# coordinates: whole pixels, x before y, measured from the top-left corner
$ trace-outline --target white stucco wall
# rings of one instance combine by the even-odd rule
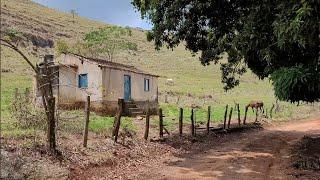
[[[59,100],[57,100],[61,103],[72,103],[76,101],[77,81],[77,75],[76,73],[77,69],[73,68],[70,69],[70,68],[62,66],[60,66],[59,69],[59,93],[58,91],[59,97],[58,95]]]
[[[90,61],[84,60],[82,64],[77,56],[63,54],[55,60],[60,63],[61,67],[60,75],[60,79],[62,86],[60,86],[59,93],[60,102],[74,101],[81,102],[86,101],[86,96],[89,95],[91,96],[91,101],[97,102],[108,101],[116,101],[120,98],[124,98],[124,75],[131,75],[131,98],[135,101],[147,101],[145,100],[154,101],[157,99],[157,77],[152,76],[143,74],[140,74],[126,70],[115,69],[111,67],[99,67],[97,63]],[[78,78],[79,74],[85,74],[86,72],[88,75],[88,88],[83,88],[85,89],[78,88]],[[148,78],[150,82],[150,91],[144,91],[144,78]],[[68,67],[66,66],[70,65],[78,67],[77,69]]]
[[[131,98],[135,101],[155,101],[157,98],[157,78],[153,76],[143,74],[139,74],[132,72],[124,70],[119,70],[105,67],[102,69],[103,83],[103,89],[104,97],[103,99],[107,101],[117,101],[118,98],[124,98],[124,75],[128,75],[131,76]],[[150,83],[149,87],[150,91],[144,91],[144,80],[145,78],[149,79],[149,83]]]
[[[72,82],[71,86],[76,87],[74,92],[72,89],[72,93],[74,93],[74,95],[70,95],[70,93],[61,93],[70,90],[70,88],[63,86],[61,86],[60,94],[60,99],[69,98],[69,96],[75,96],[75,101],[86,101],[86,97],[90,94],[91,101],[101,101],[102,99],[102,74],[101,70],[96,63],[89,62],[87,61],[83,61],[83,63],[79,61],[77,57],[69,55],[62,55],[58,58],[58,62],[70,71],[69,73],[63,74],[64,72],[63,70],[61,76],[65,75],[66,76],[71,76],[76,79],[75,80],[70,82]],[[88,74],[88,87],[86,88],[78,88],[78,78],[80,74]],[[75,73],[73,69],[68,67],[68,65],[74,65],[78,67]],[[71,75],[73,73],[76,75]]]

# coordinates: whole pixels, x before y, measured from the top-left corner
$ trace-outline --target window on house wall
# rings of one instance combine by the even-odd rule
[[[146,78],[144,80],[144,91],[149,91],[150,89],[150,80]]]
[[[88,75],[86,74],[79,74],[78,79],[78,87],[81,88],[87,88],[88,86]]]

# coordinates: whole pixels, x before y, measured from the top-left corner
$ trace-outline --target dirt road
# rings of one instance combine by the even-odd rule
[[[233,135],[228,135],[223,142],[210,147],[196,148],[197,152],[190,149],[189,153],[182,156],[175,156],[164,162],[163,167],[150,170],[148,174],[144,174],[137,179],[247,179],[310,179],[320,179],[320,173],[297,170],[291,167],[290,158],[290,147],[306,134],[316,134],[320,133],[320,119],[312,119],[310,120],[305,120],[290,122],[276,126],[270,126],[261,131],[246,132]]]

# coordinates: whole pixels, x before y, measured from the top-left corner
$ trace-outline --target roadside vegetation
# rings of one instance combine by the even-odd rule
[[[131,54],[126,51],[121,51],[115,54],[114,61],[129,64],[161,76],[159,79],[160,103],[165,116],[164,120],[169,129],[173,130],[177,128],[179,107],[183,107],[185,123],[190,123],[190,117],[191,105],[195,105],[201,107],[196,112],[196,120],[198,123],[205,122],[207,117],[206,112],[208,106],[212,106],[212,122],[220,123],[223,119],[225,107],[228,104],[230,108],[236,103],[240,103],[241,117],[243,117],[244,111],[244,106],[251,100],[261,100],[265,103],[265,107],[270,110],[271,106],[276,102],[273,92],[271,84],[268,80],[260,80],[253,75],[250,71],[244,74],[240,80],[240,85],[226,93],[223,89],[219,67],[214,65],[208,66],[202,66],[199,62],[198,55],[192,56],[182,45],[177,47],[172,51],[164,48],[157,51],[154,50],[152,42],[146,40],[145,32],[136,29],[132,29],[132,35],[127,37],[130,41],[137,45],[137,51]],[[94,32],[93,30],[107,25],[67,13],[62,13],[51,9],[45,8],[29,1],[21,2],[5,1],[4,14],[5,23],[10,23],[7,20],[15,21],[9,27],[23,33],[37,33],[28,28],[27,23],[43,29],[45,33],[40,33],[40,37],[48,33],[55,42],[60,42],[63,50],[68,47],[64,42],[75,42],[84,37],[84,33]],[[15,127],[15,120],[11,117],[10,108],[15,88],[22,90],[26,88],[32,89],[32,71],[27,68],[27,64],[22,61],[19,56],[5,48],[1,48],[1,59],[2,63],[1,90],[1,121],[2,129],[5,136],[11,136],[28,134],[32,131]],[[280,102],[281,111],[274,115],[274,119],[291,119],[295,117],[302,117],[307,116],[317,108],[317,104],[313,105],[303,104],[299,106],[290,103]],[[103,117],[92,113],[89,126],[89,130],[95,133],[101,134],[112,127],[113,117]],[[29,56],[34,63],[42,61],[41,55],[49,52],[53,53],[55,49],[37,47],[37,53],[32,50],[32,45],[24,43],[21,47]],[[131,129],[138,129],[134,123],[130,122],[129,118],[125,118],[123,124]],[[77,131],[81,134],[82,122],[80,117],[77,123],[69,123],[70,126],[78,127]],[[174,86],[166,85],[166,78],[172,78],[174,82]],[[69,114],[78,114],[81,118],[82,110],[70,111]],[[28,19],[28,21],[23,21],[16,17],[24,11],[22,18]],[[152,124],[157,125],[158,119],[156,116],[152,118]],[[164,98],[167,93],[169,103],[164,103]],[[250,109],[248,113],[249,118],[255,115]],[[38,21],[43,22],[51,22],[48,24],[37,24]],[[68,23],[68,27],[65,23],[75,21],[78,23]],[[235,110],[232,117],[236,118]],[[56,24],[54,27],[50,24]]]

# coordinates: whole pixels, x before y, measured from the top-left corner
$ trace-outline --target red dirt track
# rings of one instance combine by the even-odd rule
[[[198,153],[190,153],[185,156],[177,157],[173,157],[164,163],[163,167],[154,169],[150,173],[142,175],[137,179],[245,179],[307,179],[320,179],[320,172],[301,170],[294,169],[291,165],[290,152],[292,146],[306,134],[320,134],[320,119],[308,119],[310,120],[292,121],[276,126],[270,126],[261,131],[255,131],[244,133],[229,137],[226,141],[211,148]]]

